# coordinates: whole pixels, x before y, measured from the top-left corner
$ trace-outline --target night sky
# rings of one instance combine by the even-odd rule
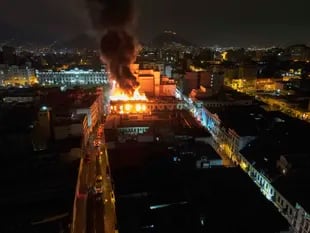
[[[310,43],[310,15],[308,11],[310,7],[310,0],[304,0],[193,0],[189,1],[175,0],[137,0],[138,18],[137,30],[142,41],[147,41],[160,32],[167,29],[173,30],[185,38],[198,44],[215,45],[234,45],[238,46],[259,45],[282,45],[294,43]],[[0,17],[1,39],[17,34],[20,39],[41,41],[69,38],[80,33],[87,32],[90,28],[84,8],[81,0],[1,0]]]

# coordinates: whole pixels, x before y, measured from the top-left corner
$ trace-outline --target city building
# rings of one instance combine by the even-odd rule
[[[6,88],[0,90],[0,130],[1,162],[0,176],[6,187],[5,191],[1,192],[0,197],[0,201],[1,209],[6,213],[2,220],[6,223],[0,225],[1,232],[22,232],[49,231],[58,232],[62,229],[68,230],[68,222],[71,221],[68,213],[72,212],[72,206],[80,157],[81,140],[81,136],[73,140],[59,140],[55,141],[53,137],[53,129],[50,123],[53,122],[52,115],[48,108],[41,104],[40,99],[40,91],[44,92],[44,89],[32,88]],[[2,101],[9,98],[13,98],[13,101]],[[52,219],[52,221],[45,224],[47,219]],[[16,209],[18,209],[18,214],[16,214]]]
[[[302,136],[309,132],[309,127],[308,123],[288,117],[282,113],[276,112],[267,112],[258,107],[230,107],[214,109],[210,108],[206,109],[202,105],[186,99],[186,96],[179,96],[188,102],[187,107],[192,106],[193,110],[192,113],[210,132],[214,140],[214,145],[235,163],[243,169],[260,189],[264,196],[273,203],[287,220],[295,232],[308,233],[310,224],[308,194],[309,174],[308,170],[310,158],[306,138]]]
[[[173,97],[175,96],[176,84],[174,80],[169,77],[161,75],[161,71],[157,71],[152,69],[146,69],[140,68],[140,64],[135,64],[131,66],[131,68],[139,83],[140,84],[139,91],[146,94],[149,97]]]
[[[197,104],[201,102],[206,108],[213,107],[237,106],[249,106],[253,104],[253,102],[254,98],[243,93],[238,92],[228,87],[224,87],[218,92],[212,95],[211,96],[206,93],[205,89],[201,86],[199,90],[192,91],[190,94],[190,98],[195,100]],[[177,90],[178,94],[181,91]]]
[[[243,89],[246,91],[255,91],[256,89],[256,82],[259,70],[257,65],[255,64],[240,64],[242,65],[231,67],[225,68],[225,84],[234,88],[235,89]]]
[[[40,85],[47,86],[65,86],[69,87],[76,86],[93,86],[107,84],[108,82],[108,76],[105,70],[96,71],[92,70],[83,70],[76,68],[71,70],[54,71],[50,70],[46,71],[37,70],[36,73]]]
[[[246,170],[251,177],[256,182],[268,199],[274,203],[282,214],[297,232],[309,232],[310,228],[309,207],[309,191],[308,186],[310,179],[310,174],[308,170],[310,159],[308,150],[307,141],[304,137],[299,137],[296,135],[301,135],[309,130],[308,124],[301,121],[294,120],[284,115],[280,116],[274,116],[275,124],[269,128],[268,132],[264,131],[253,141],[244,148],[240,153],[246,166]],[[260,149],[262,145],[268,148],[268,153],[261,154]],[[285,133],[279,131],[280,127]]]
[[[185,108],[184,103],[173,98],[169,98],[165,99],[161,98],[163,99],[150,99],[146,101],[127,101],[129,102],[123,101],[111,101],[110,104],[110,113],[115,114],[129,114],[127,113],[136,114],[144,114],[146,115],[155,112],[163,112],[168,111],[181,110]]]
[[[307,46],[302,44],[298,44],[296,45],[292,45],[287,48],[288,53],[290,54],[290,58],[291,60],[300,61],[309,61],[310,57],[310,48]]]
[[[0,85],[5,86],[27,86],[32,85],[38,83],[35,74],[34,69],[28,66],[5,65],[1,64],[3,65],[0,65]]]
[[[152,143],[125,143],[109,150],[111,168],[115,178],[116,197],[118,201],[118,222],[121,229],[126,229],[134,232],[142,228],[155,228],[159,231],[180,232],[255,232],[259,233],[266,232],[274,233],[279,232],[289,232],[289,225],[272,204],[266,200],[248,176],[238,168],[226,168],[212,167],[201,169],[196,167],[197,163],[190,154],[182,156],[175,156],[174,149],[157,142]],[[221,224],[224,212],[230,217],[225,220],[225,224]],[[134,209],[134,218],[131,214]],[[148,205],[142,204],[147,201]],[[188,150],[180,150],[180,152]]]
[[[161,62],[141,62],[140,64],[139,62],[140,68],[141,69],[146,70],[150,70],[159,71],[160,73],[160,75],[164,76],[166,75],[165,70],[165,64]]]
[[[187,71],[183,80],[183,93],[189,94],[193,91],[197,91],[201,93],[204,93],[205,96],[211,96],[218,93],[223,87],[224,83],[224,80],[223,73],[219,72],[215,69],[211,69],[211,71],[188,72]]]
[[[88,94],[87,90],[83,91],[73,90],[65,92],[61,92],[60,90],[50,90],[52,91],[47,91],[47,95],[42,97],[40,101],[44,107],[51,115],[51,120],[49,123],[53,131],[52,133],[54,140],[62,140],[68,138],[81,137],[84,144],[88,142],[87,141],[90,134],[98,123],[101,122],[101,118],[103,114],[103,95],[102,90],[95,93]]]

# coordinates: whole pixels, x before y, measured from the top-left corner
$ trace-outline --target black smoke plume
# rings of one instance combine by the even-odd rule
[[[101,56],[107,64],[113,79],[115,79],[120,87],[128,94],[133,94],[133,91],[137,88],[139,84],[130,69],[130,64],[133,63],[136,57],[136,42],[135,37],[131,34],[131,29],[134,23],[134,14],[132,0],[86,0],[87,5],[91,21],[95,30],[102,36],[100,43]]]

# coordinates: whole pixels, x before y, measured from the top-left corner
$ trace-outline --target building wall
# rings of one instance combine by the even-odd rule
[[[87,115],[88,123],[88,127],[91,128],[92,128],[93,123],[93,119],[92,118],[96,115],[92,114],[91,115],[91,111],[90,108],[80,108],[76,110],[76,114],[83,114]]]
[[[102,71],[98,72],[91,70],[83,70],[76,69],[72,70],[55,72],[50,70],[48,71],[36,71],[36,74],[38,78],[39,83],[42,85],[57,85],[61,86],[64,85],[68,86],[83,85],[94,85],[107,84],[108,82],[107,74],[106,74],[105,70],[100,70]]]
[[[90,129],[91,132],[94,127],[99,121],[101,116],[103,105],[103,99],[102,95],[99,95],[96,99],[91,105],[90,107],[84,108],[77,108],[76,110],[76,114],[78,115],[83,114],[87,115],[88,126]]]
[[[248,162],[246,158],[239,152],[248,141],[255,139],[252,137],[241,137],[232,130],[221,127],[220,120],[216,114],[213,114],[203,107],[199,110],[194,110],[202,115],[195,117],[201,120],[201,124],[207,128],[213,137],[217,144],[227,147],[225,154],[245,171],[259,188],[263,195],[275,205],[281,213],[288,221],[294,229],[295,232],[306,233],[310,233],[310,214],[305,211],[298,203],[291,203],[273,186],[271,181],[261,172],[256,169],[252,164]],[[189,100],[184,95],[179,97],[190,104],[185,106],[197,107],[194,102]]]
[[[41,129],[42,135],[44,137],[47,139],[49,139],[51,134],[50,131],[50,122],[51,124],[50,117],[50,111],[48,110],[43,110],[41,109],[38,114],[38,122]]]
[[[144,143],[147,142],[153,142],[154,140],[154,136],[152,135],[138,135],[137,137],[137,141],[140,142]]]
[[[166,67],[165,65],[165,71],[164,75],[168,77],[172,77],[172,73],[173,69],[171,65],[167,65]]]
[[[26,67],[21,67],[14,65],[10,66],[6,65],[1,65],[0,68],[0,82],[4,85],[31,85],[38,82],[37,81],[34,70],[30,67],[24,66]]]
[[[200,159],[202,160],[197,160],[196,163],[196,168],[201,169],[206,168],[210,168],[214,167],[223,166],[222,160],[220,159],[216,160],[216,159],[207,160],[209,159]]]
[[[248,100],[229,101],[204,101],[204,105],[206,108],[211,107],[217,107],[234,106],[249,106],[253,104],[253,100],[250,99]]]
[[[212,74],[209,72],[205,71],[203,72],[199,72],[200,80],[200,85],[204,86],[206,88],[210,88],[212,87],[211,82],[211,81],[213,82]]]
[[[141,69],[147,69],[157,71],[161,72],[160,73],[160,75],[165,75],[165,67],[164,63],[152,62],[143,62],[141,65]]]
[[[54,129],[54,134],[55,140],[61,140],[70,137],[78,137],[83,135],[83,124],[82,122],[80,123],[71,124],[67,125],[55,126]]]
[[[157,96],[175,96],[175,86],[176,86],[175,82],[170,80],[166,78],[162,75],[162,71],[157,71],[149,68],[154,68],[153,65],[147,66],[141,66],[144,68],[139,70],[139,65],[135,64],[131,66],[132,73],[133,72],[134,73],[140,85],[140,86],[139,90],[143,93],[144,93],[148,96],[152,97]],[[163,82],[163,80],[167,80],[165,79],[169,80],[167,82]],[[150,69],[145,69],[148,68]]]
[[[143,105],[147,106],[146,107],[145,111],[137,112],[133,111],[132,113],[138,113],[135,115],[130,114],[133,116],[147,116],[147,113],[150,117],[151,115],[148,114],[153,111],[167,111],[180,110],[185,109],[184,102],[174,101],[172,102],[142,102],[132,103],[132,105],[138,104]],[[111,105],[110,110],[112,114],[121,112],[119,111],[124,108],[124,103],[120,102],[117,102],[113,103],[112,101]]]
[[[199,80],[198,73],[196,72],[187,72],[185,75],[183,85],[184,92],[187,93],[191,92],[194,89],[198,89],[199,87]]]
[[[38,112],[37,120],[34,126],[32,143],[34,151],[38,151],[45,150],[48,148],[48,143],[50,139],[51,135],[51,129],[50,131],[51,126],[51,122],[50,113],[49,109],[44,108],[41,108]]]
[[[184,105],[183,104],[178,102],[172,103],[166,103],[162,102],[164,103],[148,103],[147,107],[152,111],[165,111],[169,110],[167,111],[179,110],[184,109]]]
[[[159,96],[171,96],[171,97],[175,96],[176,88],[176,84],[162,84],[164,85],[160,85],[159,94]]]
[[[87,115],[84,115],[83,120],[83,124],[82,122],[83,128],[83,140],[84,146],[88,143],[88,139],[90,135],[91,132],[89,127],[88,126],[88,119]]]
[[[219,72],[217,73],[213,73],[211,76],[211,85],[212,93],[214,93],[214,94],[219,92],[223,86],[224,84],[224,77],[223,73],[219,73]]]
[[[155,94],[154,76],[139,76],[138,82],[140,83],[140,88],[139,90],[143,93],[144,93],[148,96],[154,96]]]
[[[146,133],[148,131],[149,127],[145,126],[146,127],[141,126],[143,127],[119,127],[118,130],[120,134],[137,135]]]
[[[256,90],[267,91],[275,91],[276,89],[276,81],[270,78],[265,78],[263,79],[261,78],[256,80]]]

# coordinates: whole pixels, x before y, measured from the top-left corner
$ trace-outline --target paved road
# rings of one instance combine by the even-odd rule
[[[85,149],[85,151],[82,156],[80,167],[77,188],[75,209],[76,207],[75,224],[73,231],[75,233],[87,233],[86,229],[87,227],[87,214],[89,213],[88,209],[89,197],[89,191],[95,182],[96,172],[95,168],[96,164],[96,156],[95,151],[92,146],[93,144],[89,142],[89,147]],[[88,153],[91,161],[87,162],[84,159],[86,153]]]
[[[97,147],[94,146],[94,139],[98,137],[98,132],[104,130],[99,128],[90,136],[89,145],[85,150],[85,154],[89,154],[90,161],[83,160],[81,163],[77,188],[78,186],[76,201],[75,205],[76,211],[75,223],[72,229],[72,233],[103,233],[105,232],[110,233],[115,232],[116,221],[115,204],[114,194],[110,175],[107,171],[111,170],[106,168],[109,167],[109,164],[107,152],[104,142],[104,138],[103,133],[100,139],[100,145]],[[96,179],[98,175],[102,176],[102,182],[103,194],[95,193],[94,186]]]
[[[112,185],[111,175],[107,172],[111,169],[107,169],[109,166],[108,156],[107,151],[105,145],[102,145],[100,149],[101,155],[98,160],[98,163],[99,173],[102,174],[103,180],[103,189],[104,191],[102,197],[104,204],[105,211],[104,212],[104,220],[103,218],[105,228],[105,232],[115,232],[116,225],[116,221],[115,202],[114,193]]]

